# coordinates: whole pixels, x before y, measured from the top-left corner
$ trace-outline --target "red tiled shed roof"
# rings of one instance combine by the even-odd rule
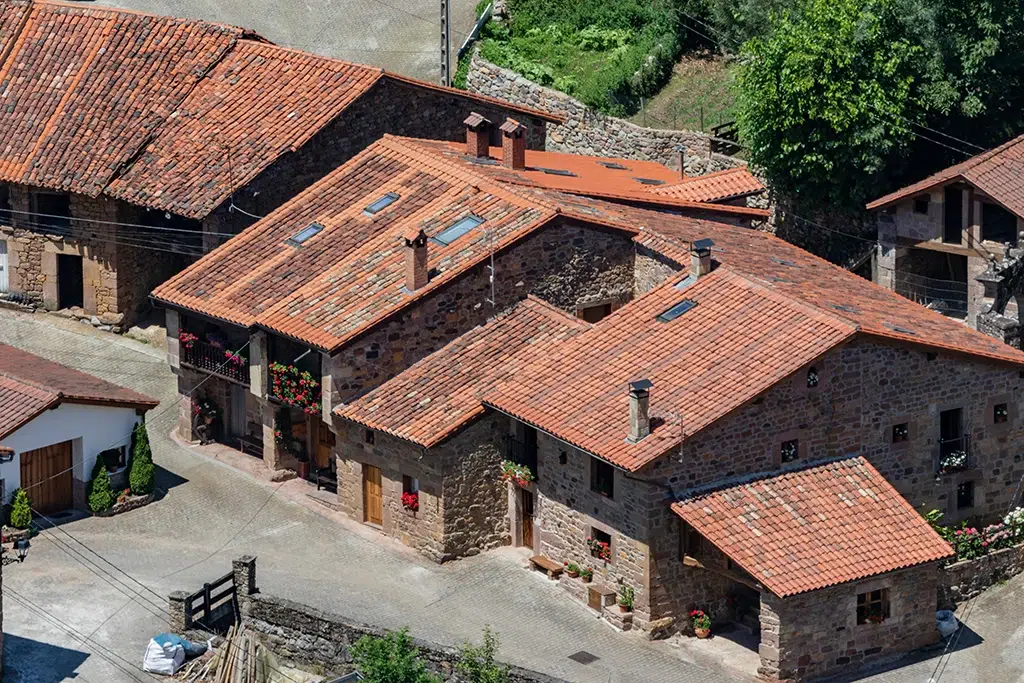
[[[951,557],[951,548],[865,458],[858,457],[779,474],[699,495],[671,505],[672,510],[775,595],[784,597]]]
[[[155,407],[158,402],[144,395],[74,369],[61,365],[8,345],[0,344],[0,437],[10,433],[36,416],[44,409],[62,402],[95,404],[144,409]]]
[[[766,187],[745,167],[737,167],[698,176],[691,176],[668,185],[652,186],[646,190],[649,194],[689,201],[702,202],[715,202],[738,198],[764,191]]]
[[[978,188],[1018,216],[1024,217],[1024,134],[999,146],[975,156],[965,161],[942,170],[918,182],[886,195],[867,204],[867,210],[880,209],[904,199],[956,180],[964,180]]]
[[[334,414],[428,447],[438,444],[471,420],[484,412],[480,396],[498,382],[514,374],[520,366],[536,356],[545,354],[589,325],[532,296],[463,335],[353,402],[337,407]]]

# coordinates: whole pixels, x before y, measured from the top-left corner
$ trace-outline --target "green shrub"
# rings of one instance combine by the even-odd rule
[[[28,529],[31,524],[32,518],[32,513],[30,500],[26,490],[19,488],[14,492],[12,508],[10,514],[10,525],[18,529]]]
[[[116,500],[116,496],[112,489],[109,475],[102,458],[97,458],[92,473],[92,477],[87,488],[87,497],[90,510],[95,513],[103,512],[111,508]]]
[[[467,683],[509,683],[509,670],[507,666],[496,663],[495,658],[498,648],[498,639],[489,626],[484,628],[483,637],[483,643],[476,648],[467,643],[460,648],[459,657],[456,663],[456,670]]]
[[[351,649],[353,659],[359,671],[368,683],[440,683],[440,679],[427,671],[426,667],[419,658],[419,652],[413,645],[406,629],[381,637],[366,635],[360,638]]]
[[[137,424],[132,436],[132,450],[129,477],[130,487],[134,495],[147,495],[153,491],[155,480],[155,469],[152,459],[152,454],[145,423],[144,421]]]

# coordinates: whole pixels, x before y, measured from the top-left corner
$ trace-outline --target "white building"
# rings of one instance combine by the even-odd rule
[[[115,472],[127,463],[132,432],[147,410],[157,405],[157,401],[136,392],[12,347],[0,344],[0,448],[0,461],[0,498],[7,502],[16,488],[26,488],[35,511],[49,513],[72,507],[86,507],[85,490],[96,460],[101,453]]]

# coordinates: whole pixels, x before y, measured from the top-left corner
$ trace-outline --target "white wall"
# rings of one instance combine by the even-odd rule
[[[140,419],[133,408],[128,408],[62,403],[55,409],[45,411],[29,423],[0,440],[0,445],[12,448],[16,453],[14,461],[0,464],[0,479],[4,480],[5,494],[8,498],[13,491],[20,486],[20,453],[71,440],[74,442],[73,449],[73,477],[86,483],[93,468],[97,454],[110,448],[130,443],[133,428]]]

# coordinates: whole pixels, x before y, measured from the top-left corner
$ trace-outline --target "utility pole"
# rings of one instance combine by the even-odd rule
[[[446,86],[451,86],[451,68],[450,49],[451,45],[450,34],[450,0],[441,0],[441,71],[440,84]]]

